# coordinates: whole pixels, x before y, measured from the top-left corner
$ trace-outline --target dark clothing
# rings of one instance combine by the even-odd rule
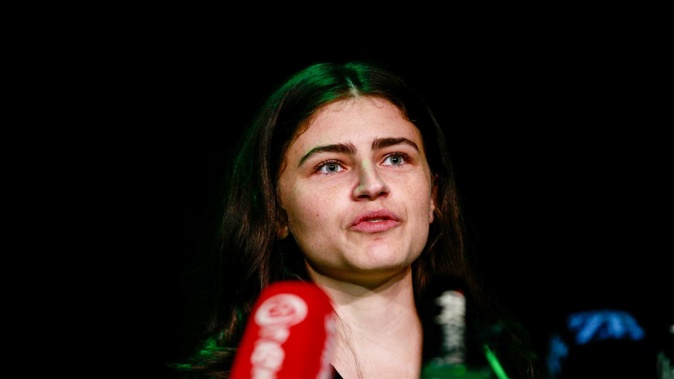
[[[333,365],[334,374],[333,379],[343,379],[343,378],[337,371],[334,367]]]

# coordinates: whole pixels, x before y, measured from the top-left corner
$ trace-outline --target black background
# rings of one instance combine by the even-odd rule
[[[542,350],[549,334],[570,311],[617,308],[633,313],[646,327],[660,328],[671,305],[670,233],[671,225],[671,79],[659,29],[596,27],[579,30],[577,25],[560,22],[548,28],[543,21],[535,29],[495,28],[485,31],[477,26],[458,31],[394,35],[380,30],[353,35],[323,35],[309,31],[290,36],[285,30],[252,41],[235,35],[210,34],[204,29],[177,32],[159,67],[163,75],[160,88],[166,99],[163,117],[172,136],[169,150],[180,175],[170,180],[181,192],[169,205],[181,213],[180,250],[166,259],[165,306],[161,307],[167,360],[175,358],[201,324],[198,301],[182,290],[181,276],[192,268],[212,240],[229,150],[261,101],[282,80],[307,64],[325,60],[375,59],[385,61],[425,95],[446,131],[467,213],[479,248],[478,259],[487,286],[529,329]]]

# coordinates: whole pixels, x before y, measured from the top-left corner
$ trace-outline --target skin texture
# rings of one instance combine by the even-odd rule
[[[362,97],[329,104],[315,115],[304,130],[288,148],[278,186],[282,207],[286,211],[289,230],[304,253],[312,277],[320,282],[322,277],[355,284],[370,288],[375,287],[406,270],[422,251],[427,241],[429,225],[433,220],[432,180],[419,131],[413,124],[405,119],[397,108],[386,100],[370,97]],[[376,142],[385,139],[401,139],[390,146],[372,146]]]

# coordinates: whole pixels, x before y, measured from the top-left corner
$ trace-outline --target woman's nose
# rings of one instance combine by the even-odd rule
[[[369,161],[365,161],[358,167],[358,184],[354,190],[354,198],[359,199],[374,199],[380,196],[388,194],[389,188],[387,184],[380,175],[374,165]]]

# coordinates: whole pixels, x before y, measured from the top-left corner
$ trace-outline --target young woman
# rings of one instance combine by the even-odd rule
[[[352,61],[344,64],[325,63],[312,65],[292,76],[269,97],[246,132],[231,167],[220,234],[223,241],[211,266],[218,275],[215,284],[217,306],[209,323],[209,338],[187,363],[177,367],[188,377],[226,378],[252,308],[262,291],[273,283],[284,280],[312,281],[328,294],[337,317],[335,353],[331,362],[336,378],[418,378],[431,353],[423,304],[432,300],[438,282],[455,283],[468,300],[466,342],[468,367],[487,367],[486,351],[499,362],[495,372],[501,369],[511,378],[537,378],[536,359],[527,346],[527,334],[485,297],[471,265],[460,201],[443,131],[423,99],[400,78],[379,64]]]

